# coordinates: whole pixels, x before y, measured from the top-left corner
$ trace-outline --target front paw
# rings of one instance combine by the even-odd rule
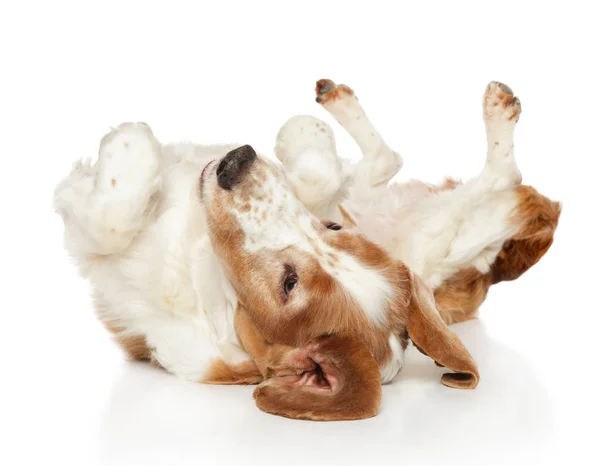
[[[100,143],[99,154],[100,169],[96,183],[101,189],[111,191],[115,190],[134,193],[145,192],[148,185],[155,185],[155,179],[160,160],[161,148],[150,127],[145,123],[123,123],[103,137]]]

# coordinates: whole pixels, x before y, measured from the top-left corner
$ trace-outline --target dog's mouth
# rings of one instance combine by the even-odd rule
[[[204,180],[207,175],[209,168],[217,161],[215,160],[211,160],[203,169],[201,175],[201,179]]]
[[[208,175],[209,169],[213,166],[216,161],[217,160],[212,160],[206,164],[201,173],[200,180],[200,189],[199,189],[201,199],[203,196],[204,184],[205,180]]]

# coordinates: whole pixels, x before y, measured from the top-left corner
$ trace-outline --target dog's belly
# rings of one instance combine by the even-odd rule
[[[417,181],[391,186],[382,190],[378,196],[367,202],[352,200],[344,204],[347,210],[355,216],[359,228],[367,237],[387,250],[392,257],[401,261],[423,280],[432,290],[463,268],[475,267],[482,274],[487,273],[506,239],[516,233],[516,226],[507,220],[518,204],[514,193],[509,190],[482,193],[476,198],[470,192],[474,185],[470,182],[451,189],[438,189]]]

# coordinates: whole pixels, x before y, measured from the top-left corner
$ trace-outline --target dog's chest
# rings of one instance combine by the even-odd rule
[[[146,226],[130,249],[112,264],[113,268],[107,271],[114,286],[104,287],[113,304],[112,308],[120,319],[129,321],[128,331],[143,334],[154,359],[168,371],[188,380],[200,381],[216,358],[234,364],[249,358],[240,347],[234,331],[233,318],[237,300],[222,272],[207,235],[204,214],[196,193],[197,168],[182,165],[181,169],[172,167],[163,176],[162,196],[151,223]]]

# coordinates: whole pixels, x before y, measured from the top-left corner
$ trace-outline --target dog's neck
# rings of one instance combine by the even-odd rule
[[[225,362],[231,364],[237,364],[248,360],[249,356],[239,342],[234,326],[234,315],[238,302],[237,295],[225,273],[213,249],[207,234],[197,242],[191,253],[192,268],[191,272],[193,284],[198,301],[214,327],[216,338],[216,344],[220,351]]]

